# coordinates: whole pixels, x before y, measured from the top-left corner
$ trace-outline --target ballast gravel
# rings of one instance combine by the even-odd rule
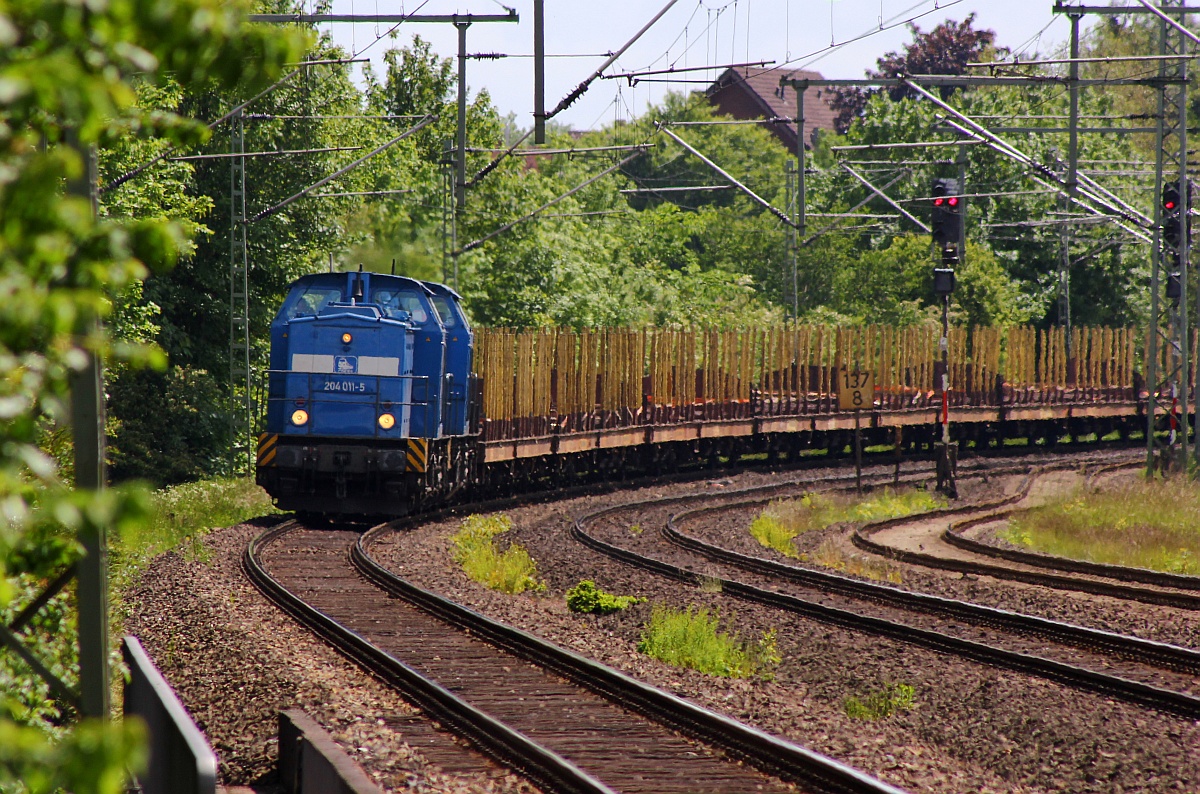
[[[450,539],[462,519],[429,523],[391,534],[373,548],[374,557],[409,580],[694,701],[831,756],[908,790],[935,792],[1160,792],[1200,790],[1200,724],[1031,677],[726,598],[711,587],[686,585],[629,567],[587,549],[570,537],[571,519],[604,506],[704,489],[715,493],[763,481],[763,475],[748,475],[686,486],[667,486],[505,510],[514,527],[504,541],[523,545],[537,562],[545,592],[510,596],[491,591],[468,579],[452,560]],[[751,642],[773,629],[782,660],[771,680],[733,680],[664,665],[638,652],[637,643],[655,605],[709,609],[729,631]],[[610,616],[580,615],[567,610],[563,593],[582,579],[592,579],[606,591],[645,597],[648,602]],[[879,720],[851,719],[845,703],[899,683],[914,687],[915,706]],[[611,542],[623,535],[629,545],[646,554],[667,510],[606,521],[596,532]],[[842,469],[795,474],[817,487],[847,473]],[[963,486],[963,499],[996,497],[998,484]],[[659,544],[658,558],[684,565],[686,553]],[[959,575],[922,572],[922,583],[956,579]],[[704,574],[704,563],[692,560],[694,569]]]
[[[432,730],[419,712],[275,608],[244,575],[240,559],[249,541],[264,532],[264,525],[248,524],[215,531],[205,537],[198,554],[168,553],[156,559],[125,598],[124,632],[137,636],[209,740],[219,758],[219,775],[222,785],[252,785],[263,791],[276,791],[277,715],[282,709],[301,708],[320,723],[385,791],[437,794],[507,794],[537,791],[511,772],[489,764],[444,733]],[[479,767],[492,767],[482,774],[454,770]]]
[[[459,528],[460,518],[425,524],[391,535],[375,549],[376,557],[410,580],[697,702],[842,760],[908,790],[929,792],[1200,791],[1200,725],[1031,678],[727,599],[711,588],[682,585],[624,566],[588,550],[569,537],[570,519],[605,505],[703,490],[714,492],[784,480],[807,479],[815,488],[848,474],[845,467],[786,473],[756,472],[524,506],[506,511],[515,525],[507,540],[525,545],[537,561],[546,591],[513,597],[489,591],[467,579],[450,558],[448,537]],[[277,711],[297,706],[318,720],[385,790],[431,792],[527,792],[535,789],[502,768],[478,771],[478,757],[426,723],[420,713],[326,646],[266,601],[241,570],[241,554],[266,525],[254,523],[212,532],[197,553],[162,555],[125,598],[125,631],[139,637],[218,751],[222,783],[273,790]],[[642,628],[655,604],[708,607],[730,631],[751,640],[774,628],[782,660],[771,681],[716,678],[662,664],[636,651]],[[1044,614],[1070,613],[1076,622],[1094,623],[1087,604],[1053,595],[1014,596],[1003,582],[978,582],[920,569],[904,572],[906,586]],[[604,618],[567,611],[563,591],[586,577],[611,592],[647,597],[650,602]],[[915,688],[915,707],[874,722],[847,717],[845,701],[900,682]],[[1162,629],[1152,609],[1131,616],[1122,605],[1104,605],[1094,622],[1147,636],[1194,637],[1193,629]],[[647,527],[611,526],[636,541],[657,530]],[[973,498],[994,497],[995,485],[975,489]]]

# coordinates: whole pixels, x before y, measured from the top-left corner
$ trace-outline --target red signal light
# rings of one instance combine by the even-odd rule
[[[939,198],[935,198],[933,202],[934,206],[940,206],[944,203],[945,199],[938,197]]]
[[[958,197],[950,197],[948,200],[949,205],[952,207],[956,207],[959,201]]]
[[[1164,201],[1164,208],[1168,210],[1172,210],[1176,208],[1176,202],[1170,200]]]

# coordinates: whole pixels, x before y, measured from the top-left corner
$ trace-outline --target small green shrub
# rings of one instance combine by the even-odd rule
[[[905,684],[888,684],[882,690],[870,693],[862,698],[852,695],[845,698],[843,702],[844,712],[852,719],[872,721],[886,718],[899,711],[907,711],[913,707],[915,700],[915,690],[913,686]]]
[[[682,612],[664,607],[656,607],[644,629],[638,648],[639,652],[675,666],[694,669],[707,674],[737,678],[749,678],[757,676],[769,680],[781,660],[776,644],[776,634],[773,629],[768,631],[757,642],[747,643],[720,630],[718,616],[710,616],[707,609],[691,607]]]
[[[797,557],[798,553],[792,543],[797,532],[785,526],[777,516],[765,511],[752,521],[749,531],[754,538],[762,545],[773,549],[789,557]]]
[[[572,611],[583,613],[608,614],[622,610],[634,604],[645,602],[647,599],[634,596],[621,596],[610,594],[598,588],[592,580],[582,580],[577,585],[566,592],[566,600],[568,608]]]
[[[496,548],[495,538],[511,530],[511,520],[502,514],[493,516],[471,516],[463,520],[460,530],[450,539],[454,547],[453,557],[471,579],[491,589],[513,595],[528,591],[542,591],[546,587],[537,578],[536,564],[524,547],[514,543],[502,551]]]

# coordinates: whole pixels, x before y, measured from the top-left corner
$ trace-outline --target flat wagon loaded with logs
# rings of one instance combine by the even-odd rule
[[[729,462],[750,454],[785,460],[816,449],[839,455],[850,443],[856,417],[838,407],[838,372],[844,367],[873,373],[873,395],[860,416],[867,445],[900,445],[908,451],[929,447],[939,436],[942,401],[940,331],[936,325],[840,327],[786,324],[762,329],[733,331],[644,329],[477,331],[476,372],[483,384],[482,460],[513,475],[544,476],[560,472],[668,470],[681,465]],[[1016,438],[1052,445],[1061,438],[1143,432],[1145,389],[1134,364],[1143,336],[1128,328],[1075,328],[1069,341],[1063,329],[975,327],[950,329],[947,401],[955,440],[982,448]]]

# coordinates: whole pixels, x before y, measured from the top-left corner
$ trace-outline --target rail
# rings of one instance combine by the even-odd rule
[[[1064,644],[1086,649],[1096,649],[1129,659],[1200,676],[1200,651],[992,607],[911,591],[828,572],[805,568],[744,554],[703,542],[684,533],[679,525],[708,513],[763,505],[765,500],[754,499],[677,513],[669,518],[664,535],[673,544],[716,561],[756,573],[776,577],[826,591],[910,610],[953,618],[1046,638]],[[951,516],[973,508],[955,508],[938,514]],[[986,508],[999,506],[1014,501],[1012,497],[989,504]],[[1015,498],[1023,498],[1031,481],[1027,480]]]
[[[585,794],[612,794],[611,790],[584,773],[569,762],[471,705],[443,687],[304,602],[268,573],[261,560],[262,550],[295,528],[295,522],[286,522],[250,542],[243,558],[243,566],[250,580],[286,612],[314,631],[345,655],[389,684],[400,688],[422,708],[443,716],[455,730],[468,736],[492,754],[516,764],[549,790]]]
[[[381,532],[389,531],[384,525],[365,533],[351,550],[351,559],[364,576],[392,595],[407,600],[435,616],[516,655],[538,664],[623,706],[666,724],[689,736],[724,749],[765,772],[812,787],[817,791],[844,794],[902,794],[901,790],[835,760],[721,715],[630,677],[621,672],[546,641],[527,632],[499,622],[395,576],[371,557],[368,549]]]
[[[598,519],[635,507],[659,507],[701,499],[713,499],[712,493],[648,500],[634,504],[625,503],[604,508],[576,519],[571,528],[572,536],[585,546],[621,562],[679,581],[700,585],[702,579],[719,584],[721,592],[743,600],[798,614],[854,630],[868,632],[981,662],[1057,681],[1072,686],[1193,719],[1200,718],[1200,699],[1190,695],[1052,660],[847,610],[766,589],[735,580],[706,574],[651,558],[604,541],[588,533],[584,527]],[[1200,655],[1154,643],[1157,656],[1172,664],[1195,669]],[[753,494],[763,495],[781,489],[777,484],[722,493],[722,500]],[[1064,625],[1057,630],[1064,638],[1072,633]],[[952,514],[962,509],[952,508],[943,512]]]

